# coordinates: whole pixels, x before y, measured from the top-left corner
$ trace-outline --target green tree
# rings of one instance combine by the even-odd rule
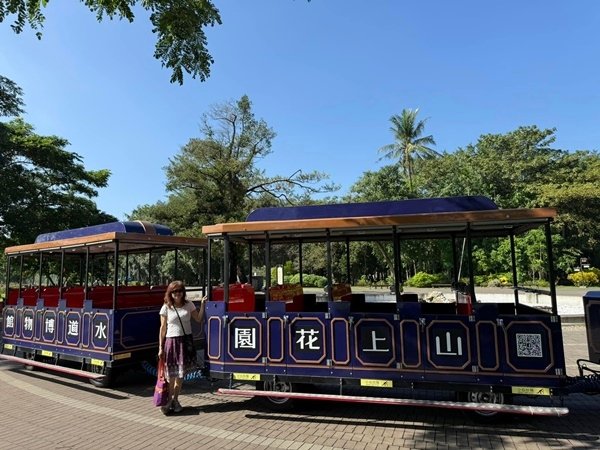
[[[0,193],[0,248],[10,245],[32,242],[39,233],[115,221],[114,217],[99,211],[92,200],[97,194],[96,189],[106,186],[110,175],[109,170],[88,171],[83,167],[81,156],[64,150],[69,142],[56,136],[42,136],[35,133],[33,127],[19,118],[6,123],[0,121],[0,178],[2,182]],[[23,112],[22,91],[18,85],[7,78],[0,76],[0,115],[16,115]]]
[[[116,218],[98,210],[92,199],[98,194],[96,189],[106,186],[110,174],[108,170],[89,171],[84,168],[81,156],[64,150],[69,142],[56,136],[42,136],[35,133],[33,127],[19,118],[7,123],[0,123],[0,178],[3,186],[0,192],[0,247],[15,244],[32,242],[39,233],[79,227],[112,221]]]
[[[133,210],[131,218],[157,219],[169,224],[177,231],[198,234],[202,225],[222,222],[243,220],[252,209],[263,206],[304,203],[311,194],[335,191],[336,186],[322,183],[328,176],[318,172],[305,173],[299,170],[289,175],[268,175],[258,167],[258,162],[270,154],[275,133],[264,120],[255,118],[249,98],[243,95],[239,100],[214,106],[202,119],[202,138],[192,138],[170,162],[166,168],[168,200],[154,205],[143,205]]]
[[[398,160],[409,182],[409,187],[412,192],[413,190],[414,159],[437,157],[437,152],[428,146],[435,145],[435,141],[432,135],[422,136],[425,128],[425,123],[427,119],[417,121],[418,110],[403,109],[401,115],[393,115],[390,119],[392,125],[390,128],[394,136],[394,143],[383,146],[379,151],[384,154],[383,158],[389,158]]]
[[[165,66],[172,70],[171,82],[183,83],[183,71],[194,77],[198,76],[202,82],[209,76],[213,59],[207,49],[206,27],[221,23],[220,13],[211,0],[81,0],[96,16],[99,22],[105,17],[125,19],[132,23],[134,19],[133,8],[137,6],[149,12],[154,34],[158,34],[154,56]],[[0,0],[0,23],[11,15],[17,16],[11,26],[16,33],[21,33],[27,24],[34,30],[42,29],[45,19],[41,9],[49,4],[49,0]],[[36,35],[41,39],[41,32],[37,30]]]
[[[568,153],[550,147],[555,140],[554,129],[541,130],[535,126],[520,127],[506,134],[488,134],[480,136],[476,144],[461,148],[450,154],[444,154],[439,159],[419,161],[418,181],[420,192],[423,196],[460,195],[487,195],[503,208],[524,207],[532,207],[538,205],[539,187],[557,175],[561,160]]]
[[[17,116],[23,113],[23,109],[24,103],[22,99],[23,92],[17,84],[11,80],[5,77],[0,75],[0,116]]]
[[[555,252],[557,267],[563,272],[567,272],[575,264],[577,255],[584,255],[592,258],[594,264],[600,264],[600,224],[596,217],[600,204],[600,155],[596,152],[584,151],[570,152],[552,147],[555,137],[555,129],[540,129],[535,126],[525,126],[504,134],[483,134],[475,144],[459,149],[452,153],[443,153],[436,160],[420,160],[416,179],[419,195],[427,197],[459,195],[484,195],[490,197],[502,208],[513,208],[546,206],[556,208],[559,214],[554,223],[554,243],[560,243]],[[536,278],[543,272],[539,263]],[[490,262],[482,261],[482,266],[487,266]],[[535,260],[529,257],[529,263]]]
[[[380,201],[406,199],[413,197],[413,193],[408,185],[404,176],[400,173],[398,165],[394,164],[383,167],[376,171],[367,171],[352,185],[350,189],[353,201]]]

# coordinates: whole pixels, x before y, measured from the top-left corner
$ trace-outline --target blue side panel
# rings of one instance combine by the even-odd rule
[[[39,234],[34,243],[47,242],[58,240],[82,237],[111,232],[153,234],[164,236],[169,236],[173,235],[172,230],[168,227],[158,224],[151,224],[139,221],[130,221],[128,222],[115,222],[74,229],[42,234]]]
[[[94,358],[106,361],[110,360],[113,342],[114,319],[112,310],[96,310],[86,311],[77,308],[25,307],[17,305],[8,307],[3,312],[3,341],[7,343],[34,350],[49,351],[55,356],[61,354],[80,357]]]
[[[350,312],[346,302],[329,302],[328,313],[286,313],[278,302],[267,302],[267,313],[229,313],[222,302],[209,302],[207,306],[209,355],[211,371],[237,374],[243,377],[254,374],[261,378],[238,378],[257,381],[273,376],[338,378],[359,381],[368,387],[370,382],[389,381],[397,387],[413,382],[456,383],[525,386],[558,387],[563,381],[565,367],[560,319],[549,315],[498,316],[495,308],[477,308],[472,316],[453,314],[429,314],[417,303],[398,304],[397,313],[372,313]]]
[[[591,291],[586,293],[583,297],[584,310],[586,323],[586,327],[588,331],[587,335],[588,343],[589,359],[596,363],[600,363],[600,291]]]
[[[250,213],[247,218],[247,222],[260,221],[293,220],[353,217],[376,216],[390,216],[420,214],[494,210],[498,209],[496,204],[488,198],[483,196],[460,196],[456,197],[405,200],[399,201],[394,201],[355,203],[285,207],[261,208]]]

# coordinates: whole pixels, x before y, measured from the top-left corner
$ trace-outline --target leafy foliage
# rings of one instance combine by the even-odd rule
[[[308,287],[315,287],[322,288],[326,286],[327,282],[327,278],[323,276],[312,274],[303,274],[303,286]],[[294,284],[299,284],[300,279],[299,274],[295,274],[289,279],[289,283]]]
[[[502,208],[538,207],[545,206],[557,208],[558,216],[553,225],[553,234],[555,266],[561,279],[574,269],[579,256],[589,256],[595,265],[600,264],[600,223],[597,219],[597,212],[600,208],[600,156],[597,152],[587,151],[570,152],[552,147],[555,137],[555,130],[526,126],[504,134],[488,134],[480,136],[476,143],[449,153],[415,160],[414,192],[408,189],[408,173],[387,166],[375,172],[367,172],[352,186],[353,196],[363,201],[407,198],[413,196],[424,198],[463,195],[484,195],[490,197]],[[450,273],[452,262],[441,257],[450,253],[442,241],[402,243],[402,263],[406,278],[420,271]],[[537,282],[546,276],[547,266],[544,233],[538,230],[517,239],[517,270],[521,283],[531,279]],[[507,238],[495,241],[475,242],[473,251],[477,273],[493,275],[505,272],[510,266],[510,244]]]
[[[0,177],[3,181],[3,187],[0,191],[0,247],[16,243],[32,242],[39,233],[114,221],[115,218],[98,210],[95,204],[91,199],[97,195],[97,189],[106,186],[110,175],[108,170],[89,171],[84,168],[81,157],[75,153],[66,151],[67,141],[56,136],[42,136],[35,133],[33,127],[19,118],[7,123],[0,123]]]
[[[576,272],[568,275],[568,279],[572,281],[576,286],[581,286],[585,287],[592,286],[600,286],[600,270],[598,269],[578,272]]]
[[[435,145],[435,141],[432,135],[422,136],[425,126],[426,119],[417,121],[418,110],[403,109],[401,115],[394,115],[389,119],[392,123],[390,129],[394,135],[395,142],[384,146],[379,151],[384,154],[385,158],[397,159],[404,171],[404,173],[408,180],[410,191],[414,190],[413,189],[414,160],[421,158],[429,158],[437,156],[437,152],[429,146]]]
[[[194,78],[198,76],[202,82],[208,77],[213,59],[207,50],[206,27],[222,23],[219,12],[211,0],[81,0],[96,16],[98,21],[102,21],[103,17],[125,19],[132,23],[135,18],[133,8],[137,5],[150,13],[150,20],[157,38],[154,56],[165,66],[172,69],[171,82],[182,84],[184,71]],[[41,8],[47,6],[50,0],[0,0],[0,23],[10,15],[16,16],[11,26],[15,33],[21,33],[27,24],[36,32],[37,37],[41,39],[41,30],[45,21]]]
[[[442,274],[431,274],[423,272],[417,272],[414,276],[407,280],[406,285],[409,286],[421,288],[426,287],[432,287],[432,285],[448,281],[446,277]]]
[[[202,119],[202,138],[192,138],[170,162],[166,168],[168,201],[136,208],[131,216],[135,218],[153,219],[170,225],[179,232],[197,233],[202,225],[222,222],[243,220],[250,211],[256,207],[299,203],[307,200],[311,194],[333,191],[337,186],[321,183],[327,175],[317,172],[305,173],[299,170],[289,175],[268,175],[257,166],[258,162],[271,153],[271,145],[276,133],[265,122],[254,117],[249,98],[244,95],[240,100],[215,106]]]
[[[23,108],[24,104],[22,97],[23,93],[20,87],[13,81],[5,77],[0,75],[0,116],[18,116],[24,112]]]

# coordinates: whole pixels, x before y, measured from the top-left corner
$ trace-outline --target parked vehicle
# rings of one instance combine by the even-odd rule
[[[560,315],[558,316],[550,225],[557,212],[552,208],[500,209],[486,197],[455,197],[447,198],[258,209],[250,214],[245,222],[204,226],[203,231],[208,238],[210,285],[207,313],[207,342],[211,376],[227,380],[255,384],[255,389],[220,389],[221,394],[264,397],[273,408],[286,408],[299,398],[465,409],[487,418],[499,413],[563,415],[569,411],[556,399],[573,392],[598,393],[598,373],[590,368],[600,361],[600,292],[588,292],[584,298],[591,361],[581,361],[579,377],[569,377],[566,373]],[[448,257],[453,263],[454,296],[449,303],[421,302],[417,294],[403,291],[401,249],[409,242],[432,239],[447,241]],[[472,253],[474,240],[507,239],[512,252],[512,266],[506,269],[512,274],[514,302],[478,302]],[[368,293],[354,292],[350,284],[350,243],[364,241],[376,243],[383,251],[389,249],[395,277],[393,296],[388,302],[371,297]],[[514,239],[540,227],[544,232],[549,289],[535,292],[549,297],[549,311],[521,303],[519,293],[526,289],[518,286]],[[303,247],[317,244],[324,246],[327,263],[327,296],[319,302],[319,294],[302,287]],[[280,244],[296,248],[300,284],[277,284],[271,277],[274,251]],[[345,245],[347,278],[341,282],[333,280],[332,245]],[[457,395],[449,401],[432,400],[420,394],[443,390]],[[241,264],[251,277],[246,284],[235,283],[235,268]],[[265,287],[253,282],[253,274],[264,266]],[[540,406],[531,406],[530,398],[544,396],[549,400]]]
[[[40,235],[33,244],[10,247],[5,250],[8,259],[6,301],[3,316],[1,358],[36,367],[59,371],[89,378],[94,385],[108,386],[120,371],[144,361],[155,362],[158,350],[159,310],[163,303],[166,287],[172,279],[183,279],[189,287],[190,296],[199,300],[204,293],[204,268],[206,240],[174,236],[171,230],[165,226],[143,222],[117,222]],[[195,337],[200,340],[202,329],[195,330]]]

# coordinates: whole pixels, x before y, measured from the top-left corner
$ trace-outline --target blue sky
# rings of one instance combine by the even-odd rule
[[[277,133],[272,154],[259,164],[269,174],[290,174],[298,169],[325,171],[342,189],[335,194],[343,196],[364,171],[381,168],[377,149],[393,141],[388,118],[406,108],[419,108],[439,151],[451,151],[476,141],[481,134],[508,132],[523,124],[557,128],[556,148],[598,150],[600,139],[600,110],[599,59],[600,1],[590,0],[571,2],[548,0],[489,2],[476,1],[322,0],[276,0],[216,1],[224,24],[208,30],[208,47],[215,61],[207,83],[187,78],[183,86],[168,83],[171,73],[153,58],[155,38],[143,11],[132,25],[123,21],[96,22],[95,16],[80,3],[53,0],[45,10],[46,24],[41,42],[30,30],[15,36],[6,21],[0,25],[0,73],[18,83],[25,90],[26,118],[40,134],[55,134],[71,141],[69,150],[82,155],[87,169],[111,169],[110,187],[100,190],[97,206],[123,220],[136,206],[166,198],[164,166],[191,137],[199,137],[200,116],[213,104],[249,95],[257,117],[263,118]]]

